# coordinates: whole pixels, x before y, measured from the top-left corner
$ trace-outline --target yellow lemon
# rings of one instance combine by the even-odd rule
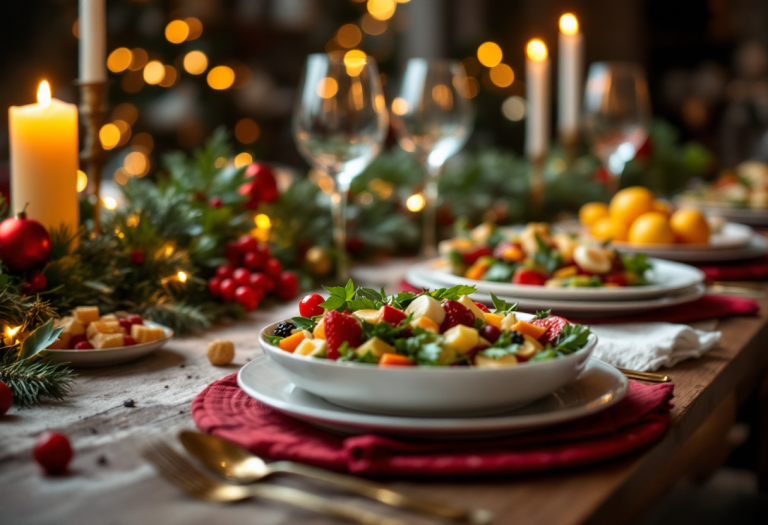
[[[600,219],[608,216],[609,213],[607,204],[599,202],[592,202],[583,205],[579,211],[578,215],[580,223],[585,226],[591,226]]]
[[[666,216],[662,213],[658,212],[648,212],[637,218],[632,224],[629,229],[628,239],[630,243],[637,244],[671,244],[675,242],[675,235]]]
[[[622,221],[627,224],[630,224],[641,215],[654,210],[654,204],[655,200],[652,192],[644,187],[632,187],[626,188],[616,193],[610,203],[609,210],[611,217]]]
[[[616,242],[623,242],[628,240],[628,228],[626,224],[611,217],[604,217],[599,219],[592,225],[591,232],[592,236],[600,240],[612,240]]]
[[[666,201],[655,200],[653,206],[653,211],[661,213],[665,215],[669,218],[672,213],[672,208],[669,203],[665,202]]]
[[[683,208],[676,211],[670,218],[670,225],[674,233],[679,241],[685,243],[708,243],[712,231],[705,217],[699,210],[691,208]]]

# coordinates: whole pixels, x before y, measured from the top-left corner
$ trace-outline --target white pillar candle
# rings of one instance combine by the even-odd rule
[[[545,156],[549,148],[550,134],[550,66],[547,47],[541,40],[533,39],[526,46],[526,88],[527,106],[525,151],[527,156],[532,159],[537,159]]]
[[[43,82],[38,91],[38,103],[9,109],[11,184],[11,206],[14,214],[27,208],[28,216],[42,223],[49,231],[65,226],[72,232],[77,230],[79,223],[77,181],[78,159],[78,115],[76,106],[51,98],[48,82]]]
[[[578,21],[574,15],[569,13],[560,17],[558,87],[558,106],[559,111],[558,118],[558,131],[565,140],[572,140],[578,135],[579,127],[583,61],[583,37],[579,30]]]
[[[107,80],[106,65],[106,19],[105,0],[79,0],[79,81],[86,83],[103,82]]]

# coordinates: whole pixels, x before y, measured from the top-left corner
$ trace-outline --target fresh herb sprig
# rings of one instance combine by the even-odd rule
[[[516,312],[518,307],[518,303],[509,304],[504,300],[499,298],[492,293],[490,293],[493,304],[495,309],[495,313],[501,315],[507,315],[510,313]]]

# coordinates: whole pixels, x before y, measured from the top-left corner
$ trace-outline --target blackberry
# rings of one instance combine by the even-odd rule
[[[525,341],[523,334],[519,332],[513,331],[512,334],[511,343],[516,344],[523,344]]]
[[[274,336],[287,337],[292,334],[292,330],[296,329],[295,325],[289,322],[279,322],[275,328],[273,334]]]

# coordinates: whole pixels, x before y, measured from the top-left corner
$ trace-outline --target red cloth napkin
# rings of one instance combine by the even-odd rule
[[[470,441],[417,441],[373,435],[343,436],[328,432],[282,414],[251,398],[237,386],[235,373],[207,386],[193,401],[192,414],[197,425],[202,431],[230,440],[258,455],[269,459],[297,461],[328,469],[366,475],[410,477],[465,476],[506,473],[525,473],[546,471],[590,464],[618,457],[649,445],[662,435],[668,425],[673,391],[673,384],[648,385],[632,382],[626,398],[613,407],[586,418],[509,437]]]
[[[768,256],[760,258],[744,261],[706,265],[697,265],[700,270],[705,274],[708,280],[731,281],[759,281],[768,279]]]

